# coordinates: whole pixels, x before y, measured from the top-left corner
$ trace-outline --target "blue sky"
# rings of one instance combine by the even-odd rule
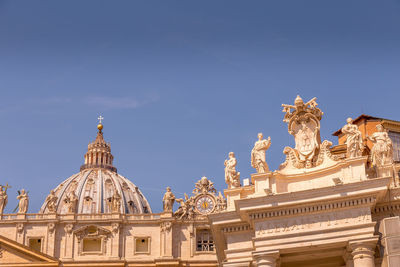
[[[161,211],[161,200],[166,186],[170,186],[178,197],[191,192],[197,180],[203,175],[214,181],[218,191],[225,188],[223,163],[229,151],[235,152],[243,179],[255,171],[250,167],[250,152],[259,131],[272,138],[272,145],[266,156],[272,171],[284,161],[283,148],[294,143],[283,121],[282,103],[291,104],[299,93],[306,101],[315,96],[323,113],[321,137],[337,142],[330,134],[344,125],[347,117],[356,117],[362,113],[399,120],[400,72],[400,1],[98,1],[0,1],[0,149],[1,185],[7,182],[13,186],[9,191],[9,204],[4,212],[11,212],[16,205],[16,190],[23,188],[29,191],[31,199],[30,212],[37,212],[49,191],[71,175],[78,172],[89,142],[95,139],[98,114],[104,117],[104,137],[111,143],[117,170],[136,184],[146,196],[155,212]]]

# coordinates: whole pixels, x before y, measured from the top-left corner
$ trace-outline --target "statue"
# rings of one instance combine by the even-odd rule
[[[6,186],[0,186],[0,215],[3,214],[4,209],[8,202],[8,200],[7,189],[10,188],[10,187],[7,182]]]
[[[259,173],[265,173],[269,171],[269,168],[266,162],[266,155],[265,157],[266,150],[268,150],[271,144],[271,139],[269,136],[267,140],[263,139],[263,134],[259,132],[258,137],[258,141],[256,141],[254,146],[251,152],[251,163],[252,167],[256,169],[258,174]]]
[[[374,144],[371,151],[372,163],[373,166],[377,166],[379,167],[387,164],[391,164],[393,161],[393,147],[391,139],[389,137],[387,132],[386,132],[381,124],[378,124],[376,127],[378,131],[374,133],[371,137],[367,135],[366,137]]]
[[[56,211],[56,206],[58,198],[55,194],[54,190],[51,190],[49,195],[48,195],[46,199],[48,211],[51,213],[55,213]]]
[[[229,152],[229,159],[225,160],[224,164],[225,166],[225,182],[227,183],[228,187],[229,188],[233,188],[240,187],[240,172],[237,172],[236,170],[237,160],[236,160],[234,152]]]
[[[279,170],[281,173],[296,172],[296,169],[313,168],[324,164],[325,166],[334,164],[338,160],[330,153],[331,142],[327,140],[321,142],[320,133],[320,121],[322,118],[323,113],[317,106],[316,98],[313,98],[307,102],[304,102],[300,96],[297,96],[294,102],[294,105],[282,104],[284,113],[285,113],[283,121],[288,123],[288,132],[294,137],[295,143],[295,148],[287,147],[284,148],[283,153],[286,154],[286,158],[285,162],[281,164]]]
[[[193,209],[194,205],[192,197],[190,199],[186,193],[184,194],[185,198],[186,199],[179,198],[175,200],[179,203],[180,203],[180,207],[178,209],[174,214],[178,219],[184,219],[186,218],[190,220],[191,219],[192,219],[194,214]]]
[[[19,195],[17,197],[18,201],[19,199],[18,209],[18,213],[26,213],[28,209],[29,201],[28,195],[26,191],[25,193],[25,189],[20,190],[22,191],[18,191]]]
[[[347,118],[347,123],[341,130],[343,134],[346,134],[347,156],[348,158],[352,158],[361,156],[362,154],[363,146],[363,142],[362,135],[357,126],[357,125],[353,124],[353,122],[352,118]]]
[[[113,213],[117,213],[120,212],[121,204],[121,197],[119,193],[115,190],[113,195],[111,199],[111,209]]]
[[[78,198],[73,190],[68,195],[64,201],[66,202],[68,210],[68,213],[76,213],[76,208],[78,200]]]
[[[222,211],[226,210],[227,206],[227,203],[225,199],[221,193],[220,191],[218,194],[218,197],[216,197],[216,203],[217,201],[216,210],[218,211]]]
[[[169,187],[167,187],[166,190],[167,190],[163,197],[163,211],[166,212],[172,212],[173,208],[173,205],[175,201],[175,195],[171,192],[171,188]]]

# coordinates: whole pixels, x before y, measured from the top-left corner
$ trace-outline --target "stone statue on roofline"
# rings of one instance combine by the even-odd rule
[[[28,209],[29,202],[29,198],[27,192],[26,193],[25,189],[20,190],[22,191],[18,191],[19,195],[17,197],[18,201],[19,199],[18,209],[18,213],[26,213]]]
[[[380,123],[376,126],[377,130],[378,131],[372,134],[374,135],[370,136],[365,136],[374,144],[371,151],[371,155],[372,165],[375,166],[380,167],[389,164],[393,163],[393,147],[392,142],[388,134]]]
[[[305,103],[301,97],[297,96],[294,102],[294,105],[282,104],[284,113],[285,113],[283,121],[288,123],[288,130],[289,134],[293,135],[295,143],[295,148],[289,147],[285,147],[283,153],[286,154],[286,158],[285,162],[281,164],[279,172],[294,173],[299,169],[312,168],[322,165],[328,166],[334,164],[337,159],[331,154],[330,149],[332,142],[325,140],[321,143],[320,132],[320,121],[322,118],[323,113],[317,106],[316,98],[313,98]]]
[[[237,172],[236,170],[237,160],[236,160],[234,152],[230,152],[229,155],[229,159],[225,160],[224,164],[225,166],[225,181],[227,184],[229,189],[230,188],[235,188],[240,187],[240,172]]]
[[[175,195],[171,192],[171,188],[169,187],[167,187],[166,190],[166,192],[163,197],[163,211],[166,212],[172,212],[173,210],[173,205],[175,201]]]
[[[268,139],[263,139],[263,134],[259,132],[258,137],[258,141],[256,141],[254,146],[251,152],[251,163],[252,167],[256,169],[257,173],[265,173],[269,171],[269,168],[267,163],[266,162],[266,150],[268,150],[271,144],[271,139],[269,136]]]
[[[186,219],[190,220],[193,219],[194,215],[194,203],[192,197],[190,199],[186,193],[184,195],[184,199],[180,198],[176,199],[177,202],[180,203],[180,207],[178,209],[173,215],[179,219]]]
[[[47,197],[45,201],[47,202],[47,207],[49,212],[52,213],[56,212],[56,206],[58,198],[55,194],[54,190],[51,190],[49,195]]]
[[[361,131],[358,129],[357,125],[353,124],[353,122],[352,118],[348,118],[347,120],[347,124],[341,129],[342,133],[346,135],[347,154],[347,158],[351,158],[358,157],[362,155],[363,148],[364,148],[362,135]]]
[[[0,185],[0,215],[3,214],[4,209],[8,202],[8,200],[7,189],[10,188],[10,187],[7,182],[6,186],[4,186]]]

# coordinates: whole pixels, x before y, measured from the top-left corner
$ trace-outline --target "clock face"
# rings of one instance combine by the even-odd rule
[[[211,196],[206,195],[198,198],[196,202],[196,208],[199,213],[203,214],[207,214],[211,213],[214,209],[215,205],[214,201]]]

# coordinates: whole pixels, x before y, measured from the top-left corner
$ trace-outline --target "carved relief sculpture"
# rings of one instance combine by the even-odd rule
[[[0,186],[0,214],[3,214],[4,209],[8,202],[8,200],[7,189],[11,187],[7,184],[5,185],[7,186]]]
[[[226,200],[221,193],[222,192],[219,192],[218,197],[216,199],[217,203],[216,207],[216,211],[222,211],[226,210],[227,206],[227,204]]]
[[[347,123],[341,130],[343,134],[346,134],[347,156],[348,158],[352,158],[361,156],[362,155],[363,147],[363,143],[362,134],[359,130],[357,126],[358,125],[353,124],[353,122],[352,118],[347,118]]]
[[[236,169],[237,161],[235,157],[234,152],[230,152],[229,155],[229,159],[225,160],[224,164],[225,166],[225,182],[227,183],[228,187],[229,188],[233,188],[240,187],[240,172],[237,172]]]
[[[21,189],[23,190],[19,191],[18,190],[19,194],[17,197],[18,201],[19,199],[18,209],[18,213],[26,213],[28,209],[29,201],[28,195],[26,191],[25,193],[25,189]]]
[[[213,185],[213,183],[205,177],[203,177],[195,184],[195,188],[193,191],[194,196],[189,197],[185,192],[185,199],[180,198],[176,199],[176,202],[180,203],[180,207],[178,209],[174,214],[177,219],[188,220],[195,218],[195,216],[204,216],[211,213],[218,212],[226,210],[226,201],[223,197],[221,193],[217,196],[217,192]]]
[[[166,212],[171,212],[173,209],[173,205],[175,201],[175,195],[171,192],[171,188],[169,187],[167,187],[166,190],[167,190],[163,197],[163,211]]]
[[[185,195],[185,199],[179,198],[175,200],[180,204],[180,206],[176,212],[173,215],[179,219],[189,219],[189,220],[193,218],[193,214],[194,204],[192,198],[189,198],[187,194],[185,192],[184,197]]]
[[[271,139],[269,136],[267,140],[263,138],[263,134],[259,132],[258,137],[258,141],[256,141],[254,146],[251,152],[251,163],[252,167],[256,169],[258,174],[259,173],[265,173],[269,171],[269,168],[267,163],[266,162],[266,150],[268,150],[271,144]]]
[[[47,197],[45,201],[47,202],[47,207],[49,212],[52,213],[56,212],[56,206],[58,198],[55,194],[54,190],[51,190],[49,195]]]
[[[288,123],[288,132],[295,137],[295,148],[285,147],[283,152],[286,154],[286,161],[281,165],[280,169],[287,168],[294,168],[296,169],[316,167],[329,160],[335,160],[331,154],[329,148],[332,144],[331,142],[326,140],[321,143],[320,134],[320,123],[323,113],[318,107],[317,109],[316,97],[305,103],[304,103],[301,97],[297,95],[294,105],[283,104],[283,111],[285,114],[283,121]]]
[[[64,200],[67,205],[67,209],[68,213],[76,213],[76,207],[78,202],[78,198],[73,190],[68,195],[65,200]]]
[[[381,124],[376,125],[377,131],[371,136],[366,135],[368,139],[374,144],[372,148],[371,153],[372,164],[373,166],[377,166],[379,167],[387,164],[391,164],[393,161],[393,147],[391,139],[389,137],[387,132],[386,132]]]

